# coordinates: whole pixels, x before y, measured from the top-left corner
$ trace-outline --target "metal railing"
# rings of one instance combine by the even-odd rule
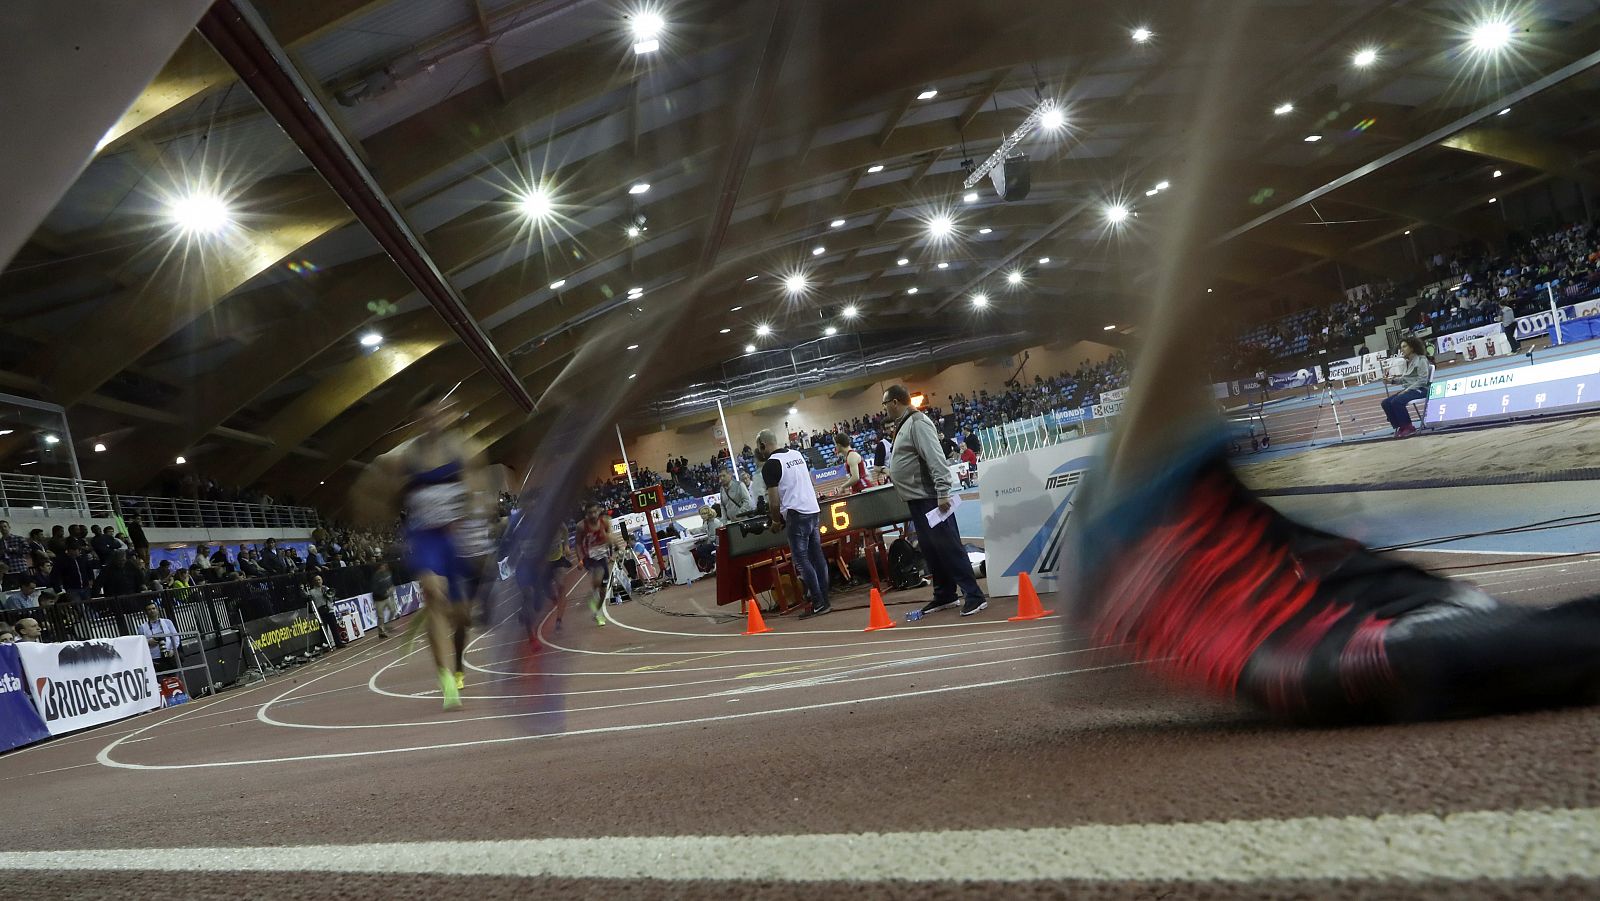
[[[317,511],[309,507],[251,504],[159,497],[142,497],[117,495],[118,513],[125,517],[140,513],[143,527],[149,528],[297,529],[311,530],[322,526]]]
[[[1059,413],[1074,413],[1078,408],[1064,408],[1061,410],[983,428],[976,430],[985,460],[993,460],[1015,453],[1046,447],[1071,439],[1109,431],[1110,419],[1085,417],[1069,423],[1063,421]]]
[[[31,513],[67,512],[94,517],[109,517],[114,510],[113,499],[104,482],[94,482],[63,477],[45,476],[0,472],[0,508],[7,516]]]

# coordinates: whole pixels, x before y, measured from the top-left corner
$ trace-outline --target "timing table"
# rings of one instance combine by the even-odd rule
[[[789,559],[787,528],[774,528],[764,515],[730,523],[720,529],[717,554],[717,604],[722,605],[741,602],[764,591],[776,591],[781,612],[790,608],[776,573]],[[826,554],[831,559],[843,559],[846,552],[865,548],[873,583],[877,584],[877,557],[881,547],[878,529],[907,522],[912,518],[909,507],[892,486],[880,486],[860,493],[820,501],[819,529]]]

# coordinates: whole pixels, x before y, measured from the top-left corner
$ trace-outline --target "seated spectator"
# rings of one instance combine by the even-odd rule
[[[0,621],[0,644],[13,644],[17,641],[17,636],[11,625],[3,621]]]
[[[18,642],[40,642],[42,637],[42,629],[37,619],[30,617],[25,617],[18,620],[15,627]]]
[[[40,606],[40,593],[37,580],[33,575],[27,575],[22,578],[19,589],[8,594],[4,597],[2,609],[9,611],[31,610]]]

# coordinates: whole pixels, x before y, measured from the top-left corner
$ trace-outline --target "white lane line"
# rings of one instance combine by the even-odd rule
[[[543,739],[566,738],[584,735],[632,732],[686,725],[695,725],[818,710],[986,688],[1044,679],[1131,667],[1137,663],[1120,663],[993,680],[984,682],[900,692],[891,694],[659,722],[596,727],[545,734],[533,734],[382,749],[182,764],[139,764],[117,761],[111,757],[111,752],[134,737],[161,724],[155,723],[109,744],[97,754],[98,762],[108,767],[152,771],[220,768],[324,760],[360,758],[394,754],[484,746]]]
[[[656,635],[705,639],[730,637],[730,633],[696,633],[653,629],[632,625],[619,619],[607,608],[604,612],[607,621],[626,629]],[[1012,625],[1006,620],[963,621],[948,623],[923,623],[919,620],[913,626],[902,617],[896,620],[898,626],[914,631],[927,629],[970,628]],[[863,633],[865,628],[826,629],[804,628],[791,633],[785,632],[777,634],[811,635],[855,635]],[[1046,622],[1059,619],[1059,615],[1053,614],[1042,618],[1037,622]]]
[[[1043,629],[1061,630],[1061,625],[1053,623],[1043,626],[1022,626],[1003,620],[989,622],[959,623],[931,626],[913,626],[903,631],[898,629],[876,634],[874,638],[852,642],[838,642],[817,645],[777,646],[766,642],[767,636],[712,636],[678,633],[700,638],[720,637],[755,646],[721,649],[726,654],[760,654],[812,650],[828,651],[843,648],[866,646],[909,645],[914,642],[938,641],[948,637],[943,635],[915,636],[910,633],[968,626],[1005,626],[1018,633]],[[716,648],[697,647],[689,650],[663,651],[593,650],[563,646],[546,638],[542,641],[547,647],[578,654],[606,656],[680,656],[707,652]],[[805,636],[813,633],[801,631],[790,633],[773,633],[777,635]],[[862,630],[847,630],[845,634],[863,635]],[[676,633],[653,633],[671,636]]]
[[[579,879],[817,882],[1092,881],[1171,881],[1245,884],[1268,880],[1446,881],[1600,879],[1600,808],[1571,809],[1280,819],[927,832],[735,836],[648,836],[292,846],[0,852],[0,870],[91,871],[350,873]]]

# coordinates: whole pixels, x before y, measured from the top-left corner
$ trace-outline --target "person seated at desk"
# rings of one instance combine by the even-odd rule
[[[727,524],[711,506],[705,506],[698,511],[702,521],[702,526],[696,529],[697,540],[693,552],[697,566],[704,572],[709,572],[715,569],[717,542],[717,530]]]

